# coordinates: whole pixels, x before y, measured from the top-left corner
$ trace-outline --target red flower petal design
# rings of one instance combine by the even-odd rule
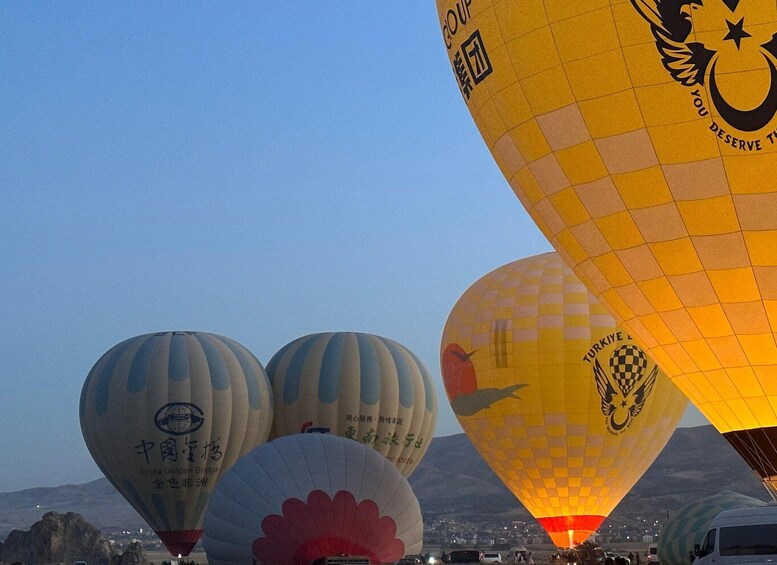
[[[363,500],[357,504],[354,495],[347,491],[338,491],[332,499],[320,489],[310,492],[305,502],[298,499],[287,499],[282,506],[282,515],[269,515],[262,520],[261,528],[264,535],[253,542],[252,549],[255,559],[267,565],[296,565],[300,563],[309,563],[320,557],[339,554],[368,556],[373,563],[384,563],[397,561],[405,554],[404,542],[396,538],[396,522],[389,516],[380,516],[378,507],[373,500]]]

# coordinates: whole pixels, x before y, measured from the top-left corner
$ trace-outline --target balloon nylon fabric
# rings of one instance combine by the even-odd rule
[[[427,368],[409,349],[390,339],[370,334],[352,332],[329,332],[309,335],[296,339],[279,350],[268,363],[267,370],[275,396],[275,418],[271,438],[303,432],[329,433],[357,440],[372,447],[390,460],[406,477],[414,470],[427,450],[435,427],[437,411],[435,388]]]
[[[203,515],[210,494],[220,474],[242,455],[267,440],[272,420],[272,395],[269,382],[261,364],[246,348],[226,337],[202,332],[161,332],[133,337],[115,346],[97,361],[87,377],[82,390],[80,408],[81,427],[87,447],[103,473],[157,533],[173,555],[187,555],[201,535]]]
[[[777,8],[773,2],[671,2],[663,0],[608,2],[437,0],[440,28],[458,87],[488,147],[516,195],[547,238],[590,289],[664,371],[768,483],[777,472],[777,213]]]
[[[655,459],[672,434],[687,405],[686,399],[636,346],[554,252],[517,261],[501,267],[479,279],[459,299],[446,322],[441,345],[442,373],[451,405],[469,439],[498,476],[548,532],[557,545],[569,547],[585,540],[599,525]]]
[[[312,559],[323,556],[314,553],[324,551],[348,552],[359,546],[384,561],[396,561],[405,554],[421,552],[423,527],[419,504],[407,481],[393,465],[377,452],[356,441],[325,434],[296,434],[275,439],[241,458],[220,481],[211,499],[205,518],[204,546],[210,563],[249,563],[253,559],[275,563],[294,563],[296,559]]]

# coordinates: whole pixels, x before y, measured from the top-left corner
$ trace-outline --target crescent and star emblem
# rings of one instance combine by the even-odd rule
[[[655,384],[659,368],[655,365],[648,375],[644,376],[644,371],[647,367],[647,360],[641,350],[632,345],[624,345],[615,350],[610,358],[610,370],[608,374],[597,359],[594,359],[593,368],[595,383],[601,399],[601,412],[605,416],[608,429],[614,435],[621,433],[631,425],[632,419],[637,417],[641,412]]]
[[[722,119],[735,128],[743,132],[754,132],[766,126],[777,112],[777,33],[760,42],[746,29],[747,15],[738,14],[738,10],[743,0],[631,0],[632,4],[649,23],[664,67],[676,81],[685,86],[691,87],[697,85],[706,86],[713,104]],[[742,57],[747,51],[748,61],[763,59],[763,63],[769,74],[769,88],[761,102],[751,108],[739,108],[729,102],[721,91],[717,78],[721,62],[728,63],[727,68],[731,68],[731,57]],[[710,5],[719,4],[725,24],[721,23],[720,41],[716,45],[690,40],[697,37],[693,25],[695,12],[704,8]]]

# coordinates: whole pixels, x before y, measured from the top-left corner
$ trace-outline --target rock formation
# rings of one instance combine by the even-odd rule
[[[71,512],[64,515],[49,511],[39,521],[32,525],[29,531],[13,530],[0,547],[0,561],[8,563],[19,561],[23,563],[36,564],[64,563],[69,565],[76,561],[86,561],[88,565],[108,565],[114,553],[113,547],[106,538],[79,515]]]
[[[125,551],[120,555],[117,555],[112,558],[109,565],[149,565],[149,562],[140,542],[132,542],[127,547]]]

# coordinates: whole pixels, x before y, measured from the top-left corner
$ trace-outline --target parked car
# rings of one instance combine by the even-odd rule
[[[496,552],[483,552],[483,563],[502,563],[502,557],[500,553]]]
[[[604,556],[605,558],[610,557],[617,563],[617,559],[623,559],[627,565],[628,565],[632,564],[629,558],[618,553],[612,552],[605,552]]]
[[[461,565],[474,564],[480,564],[484,563],[484,556],[482,551],[474,549],[458,549],[450,551],[448,562],[450,564],[457,564]]]

